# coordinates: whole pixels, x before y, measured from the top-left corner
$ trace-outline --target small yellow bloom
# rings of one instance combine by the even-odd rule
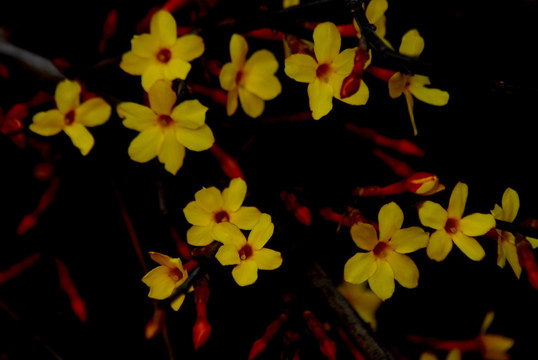
[[[494,319],[494,312],[488,312],[484,319],[478,339],[480,340],[482,357],[487,360],[508,360],[511,356],[507,353],[514,344],[514,339],[498,334],[485,334]]]
[[[390,45],[387,40],[384,38],[386,34],[386,18],[385,13],[388,8],[388,0],[371,0],[366,7],[365,13],[367,19],[370,24],[374,25],[376,35],[386,43],[389,47]],[[361,36],[360,28],[354,19],[353,24],[358,33],[358,37],[362,37]]]
[[[471,259],[476,261],[482,259],[485,255],[484,249],[474,237],[484,235],[491,229],[495,227],[495,220],[492,215],[476,213],[463,217],[466,202],[468,193],[468,188],[466,184],[459,182],[454,188],[452,192],[447,210],[443,208],[438,204],[431,201],[425,201],[420,207],[418,213],[421,223],[425,226],[432,228],[436,230],[431,236],[427,248],[427,253],[430,258],[437,261],[444,260],[452,248],[453,242],[466,255]]]
[[[351,96],[341,99],[340,92],[343,80],[353,71],[356,48],[348,49],[340,52],[341,42],[340,34],[334,23],[326,22],[317,25],[313,32],[314,48],[315,57],[302,53],[290,55],[285,61],[285,73],[291,78],[299,82],[308,83],[308,89],[309,103],[313,118],[317,120],[329,113],[333,106],[332,101],[333,97],[352,105],[363,105],[367,102],[369,95],[368,88],[362,79],[358,91]],[[368,67],[369,61],[365,63],[364,68]]]
[[[76,81],[64,80],[57,85],[55,92],[55,100],[57,108],[35,114],[33,118],[33,122],[29,126],[30,130],[42,136],[50,136],[55,135],[63,130],[71,139],[74,145],[81,151],[82,155],[87,155],[94,145],[94,138],[86,128],[100,125],[104,123],[109,119],[111,112],[111,106],[105,102],[102,98],[96,97],[90,99],[82,103],[80,101],[81,87]]]
[[[172,258],[166,255],[155,252],[150,252],[150,257],[160,265],[147,273],[142,279],[142,280],[150,289],[148,297],[160,300],[170,297],[177,288],[186,281],[188,275],[179,258]],[[171,304],[172,308],[176,311],[180,308],[185,298],[185,294],[181,294],[178,298],[174,299]]]
[[[141,132],[131,143],[128,149],[129,156],[133,160],[141,163],[145,163],[156,157],[165,165],[165,169],[175,175],[183,163],[186,148],[193,151],[201,151],[209,149],[214,144],[214,137],[212,131],[205,123],[205,116],[207,108],[197,100],[186,100],[176,106],[177,97],[169,82],[160,79],[151,88],[148,94],[150,107],[130,102],[120,103],[116,109],[121,118],[125,118],[123,125],[128,128]]]
[[[273,270],[278,268],[282,263],[281,253],[274,250],[263,248],[273,234],[274,228],[271,218],[268,214],[263,214],[259,216],[259,221],[250,232],[247,239],[238,227],[230,223],[224,223],[215,229],[215,238],[223,244],[216,253],[215,258],[223,265],[235,265],[232,271],[232,275],[237,284],[241,286],[245,286],[253,284],[257,280],[258,274],[258,270]]]
[[[429,236],[418,226],[401,229],[404,217],[402,210],[396,203],[392,202],[381,207],[378,215],[379,229],[379,238],[373,225],[360,222],[351,227],[351,236],[356,245],[367,252],[360,252],[356,254],[347,261],[344,268],[344,280],[354,284],[360,284],[367,280],[373,292],[383,300],[390,298],[394,292],[395,286],[394,280],[398,281],[401,285],[407,288],[415,288],[418,284],[419,272],[417,267],[411,258],[405,254],[415,251],[426,246]]]
[[[191,68],[191,64],[189,62],[201,56],[205,49],[203,40],[200,36],[192,34],[177,37],[177,26],[174,17],[168,12],[164,10],[159,10],[152,17],[150,24],[150,33],[134,36],[131,41],[131,50],[122,56],[120,68],[131,75],[140,75],[143,88],[148,91],[158,79],[170,80],[186,78]]]
[[[414,97],[421,101],[431,105],[440,106],[446,105],[449,99],[448,92],[437,89],[426,87],[430,84],[430,80],[427,76],[419,75],[413,75],[396,72],[390,79],[388,84],[389,90],[389,95],[393,98],[399,98],[403,93],[406,100],[409,114],[415,135],[417,134],[417,130],[413,112]],[[418,57],[422,52],[424,48],[424,41],[416,29],[408,31],[403,37],[399,50],[401,54],[412,57]]]
[[[281,85],[275,74],[278,68],[278,62],[273,54],[269,51],[264,49],[256,51],[249,59],[246,59],[248,51],[248,45],[244,37],[237,34],[233,34],[230,41],[230,50],[231,62],[227,63],[223,66],[219,77],[222,88],[228,92],[227,101],[227,112],[228,116],[234,114],[238,106],[238,98],[245,113],[254,119],[263,113],[265,105],[264,101],[273,99],[281,93]]]
[[[204,246],[209,244],[215,240],[214,229],[224,223],[231,223],[244,230],[250,230],[255,226],[259,219],[261,212],[255,207],[248,207],[242,206],[247,192],[247,186],[244,180],[240,178],[235,178],[230,181],[229,187],[220,192],[216,187],[204,188],[195,193],[195,200],[187,204],[183,211],[187,221],[193,225],[187,232],[187,242],[192,245],[197,246]]]
[[[338,290],[367,324],[368,322],[374,331],[375,331],[377,327],[376,312],[383,301],[369,289],[366,287],[366,283],[356,284],[352,284],[345,281],[338,286]]]

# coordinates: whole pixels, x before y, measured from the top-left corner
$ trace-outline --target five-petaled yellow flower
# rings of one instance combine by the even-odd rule
[[[131,50],[123,55],[120,65],[121,69],[132,75],[140,75],[143,88],[148,91],[158,79],[170,80],[186,78],[191,68],[191,64],[189,62],[201,56],[205,49],[203,40],[199,35],[188,34],[178,38],[176,21],[170,13],[164,10],[159,10],[152,16],[150,24],[150,33],[135,35],[131,41]]]
[[[446,105],[449,99],[448,92],[437,89],[427,87],[431,82],[427,76],[406,74],[397,71],[390,79],[388,83],[389,93],[392,98],[397,98],[404,94],[413,128],[414,134],[418,134],[413,113],[414,97],[421,101],[431,105],[440,106]],[[409,31],[403,36],[399,51],[402,54],[411,57],[418,57],[422,52],[424,48],[424,41],[417,30],[415,29]]]
[[[235,178],[230,181],[229,187],[225,188],[222,193],[215,187],[204,188],[195,193],[195,201],[191,201],[183,210],[186,220],[193,225],[187,232],[187,242],[192,245],[197,246],[204,246],[209,244],[215,240],[214,229],[223,223],[227,222],[235,225],[239,228],[245,230],[249,230],[253,228],[259,220],[261,213],[256,207],[250,207],[242,206],[247,192],[247,186],[244,180],[240,178]]]
[[[173,174],[177,173],[183,163],[186,148],[193,151],[201,151],[209,149],[214,144],[214,137],[212,131],[205,123],[205,116],[207,108],[197,100],[186,100],[175,106],[177,97],[168,81],[160,80],[153,85],[148,94],[150,107],[130,102],[120,103],[116,109],[121,118],[125,118],[123,125],[128,128],[141,132],[130,144],[128,152],[131,159],[140,163],[144,163],[158,156],[159,161],[164,164],[166,170]]]
[[[35,114],[33,118],[33,122],[29,126],[30,130],[42,136],[50,136],[55,135],[63,130],[70,138],[75,146],[81,151],[82,155],[87,155],[94,145],[94,138],[86,128],[100,125],[104,123],[109,119],[111,112],[111,106],[101,98],[97,97],[92,98],[81,103],[80,101],[81,87],[76,81],[64,80],[57,84],[54,96],[57,108]]]
[[[489,214],[474,213],[463,217],[465,207],[468,194],[468,188],[466,184],[458,182],[454,188],[451,194],[447,211],[440,205],[431,201],[425,201],[419,208],[418,213],[421,223],[425,226],[435,229],[436,231],[432,233],[426,249],[428,256],[432,259],[438,261],[444,260],[452,248],[453,243],[467,256],[471,259],[476,261],[482,259],[485,255],[484,249],[474,237],[484,235],[491,229],[495,227],[495,220],[493,216]]]
[[[313,33],[315,58],[309,55],[300,53],[291,55],[285,60],[285,73],[291,78],[299,82],[308,83],[308,89],[309,103],[313,118],[317,120],[329,113],[333,106],[332,101],[333,97],[352,105],[363,105],[367,102],[370,92],[362,79],[358,91],[346,98],[340,98],[340,92],[343,80],[353,71],[356,48],[348,49],[340,52],[341,42],[340,34],[334,23],[326,22],[317,25]],[[367,61],[364,67],[369,66]]]
[[[407,288],[415,288],[418,284],[419,272],[417,267],[411,258],[405,254],[415,251],[426,246],[428,239],[428,234],[419,227],[412,227],[401,229],[404,218],[403,212],[396,203],[392,202],[381,207],[378,215],[379,231],[379,238],[374,227],[370,224],[359,222],[351,227],[351,236],[356,245],[367,252],[360,252],[356,254],[347,261],[344,268],[344,280],[351,283],[359,284],[367,280],[372,291],[382,299],[385,300],[391,297],[395,289],[394,279]]]
[[[232,271],[232,275],[237,284],[241,286],[245,286],[253,284],[257,280],[258,274],[258,270],[273,270],[278,268],[282,263],[282,257],[280,252],[270,249],[263,248],[273,234],[274,228],[271,218],[268,214],[261,214],[258,222],[250,232],[247,239],[238,227],[230,223],[224,223],[215,229],[215,238],[223,244],[216,253],[215,258],[223,265],[235,265]]]
[[[188,276],[187,272],[183,267],[181,260],[178,258],[172,258],[166,255],[156,252],[150,252],[150,257],[160,265],[147,273],[142,279],[142,280],[150,289],[148,297],[160,300],[170,297],[177,288],[186,281]],[[177,311],[183,303],[186,294],[181,294],[171,302],[171,307]]]
[[[263,113],[265,105],[264,101],[273,99],[281,93],[281,85],[275,74],[278,68],[278,62],[273,54],[269,51],[264,49],[257,51],[247,60],[248,44],[244,37],[238,34],[233,34],[230,41],[230,50],[231,62],[225,64],[222,68],[219,77],[222,88],[228,92],[227,99],[227,112],[228,116],[234,114],[240,102],[245,113],[254,119]]]

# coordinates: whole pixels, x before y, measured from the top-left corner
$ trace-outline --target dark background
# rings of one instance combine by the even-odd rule
[[[176,358],[247,358],[251,346],[270,322],[289,307],[281,295],[294,292],[298,310],[315,309],[322,321],[333,321],[323,299],[311,294],[301,269],[291,259],[310,256],[319,262],[337,284],[345,262],[356,250],[346,230],[337,234],[337,224],[323,220],[317,211],[326,205],[341,213],[350,205],[374,220],[381,205],[394,200],[405,210],[405,226],[419,225],[414,206],[424,198],[407,194],[381,199],[357,199],[350,196],[355,186],[386,185],[401,179],[371,153],[373,144],[344,129],[346,122],[372,128],[389,137],[411,139],[427,153],[425,158],[408,157],[384,148],[386,153],[408,163],[414,170],[435,172],[448,189],[431,198],[446,207],[451,189],[459,180],[469,185],[467,212],[489,212],[509,185],[520,193],[521,207],[517,221],[538,217],[538,192],[535,185],[536,141],[536,27],[537,5],[535,1],[390,1],[387,13],[387,39],[397,48],[405,31],[416,27],[427,43],[421,59],[433,64],[432,86],[450,92],[450,101],[446,107],[434,107],[415,100],[415,116],[420,134],[414,138],[404,99],[390,99],[385,83],[365,74],[371,97],[365,107],[352,107],[335,101],[332,113],[318,121],[272,123],[263,118],[252,120],[240,112],[228,119],[223,108],[200,96],[200,101],[210,107],[207,118],[218,144],[238,160],[250,187],[246,203],[272,215],[277,230],[267,247],[283,251],[284,267],[261,274],[255,285],[243,289],[235,285],[227,268],[211,272],[209,314],[214,331],[209,342],[197,353],[191,347],[191,329],[196,316],[191,293],[180,312],[167,312],[168,332]],[[181,211],[202,186],[226,187],[229,182],[210,152],[187,152],[184,167],[173,177],[157,163],[137,164],[128,159],[126,150],[135,133],[124,128],[115,114],[105,125],[92,129],[97,144],[87,157],[82,157],[64,134],[44,139],[26,130],[27,136],[52,145],[55,173],[61,180],[59,192],[34,229],[19,237],[15,232],[21,217],[33,210],[49,183],[36,180],[31,171],[43,159],[30,146],[21,151],[4,134],[0,138],[0,271],[36,252],[43,255],[33,267],[0,286],[0,301],[10,309],[0,309],[0,359],[53,358],[47,345],[63,359],[168,358],[161,336],[145,341],[143,329],[154,308],[140,279],[144,275],[123,222],[115,189],[127,208],[143,250],[177,255],[169,230],[172,225],[182,236],[189,227]],[[397,285],[394,296],[379,308],[377,340],[395,352],[413,358],[421,351],[404,340],[406,335],[417,334],[445,339],[467,339],[476,336],[487,310],[497,313],[490,331],[517,339],[511,353],[514,360],[536,357],[537,291],[528,284],[525,271],[518,281],[509,266],[497,268],[495,241],[480,239],[488,256],[477,264],[464,257],[456,247],[442,264],[428,260],[423,250],[412,255],[420,270],[420,285],[411,291]],[[80,77],[90,88],[111,101],[141,101],[139,78],[123,73],[118,66],[119,56],[129,49],[136,25],[157,2],[125,6],[119,2],[92,1],[85,4],[49,2],[34,4],[4,1],[0,7],[0,26],[8,31],[11,43],[50,59],[63,58],[73,65],[65,71],[69,77]],[[205,58],[228,61],[228,43],[231,33],[252,26],[260,18],[241,16],[249,8],[256,10],[258,2],[220,1],[204,21]],[[39,89],[53,93],[56,84],[20,67],[15,61],[0,54],[0,60],[10,71],[10,77],[0,80],[0,105],[5,113],[13,103],[28,101]],[[264,117],[307,110],[306,86],[284,76],[282,61],[278,72],[284,91],[277,99],[267,102]],[[54,256],[64,261],[88,308],[88,322],[83,325],[71,312],[67,296],[58,286]],[[351,18],[342,2],[332,1],[296,12],[290,19],[349,23]],[[279,200],[281,191],[294,191],[314,215],[310,228],[298,223]],[[103,55],[96,52],[104,19],[112,7],[118,9],[118,30]],[[270,48],[281,61],[283,56],[281,43],[249,40],[250,49]],[[189,79],[217,87],[216,78],[203,79],[201,61],[195,61]],[[305,335],[303,358],[320,358],[315,342]],[[190,23],[196,3],[175,14],[179,25]],[[207,25],[225,17],[237,18],[236,26],[213,28]],[[158,199],[159,186],[163,188],[167,211],[163,216]],[[111,66],[93,67],[102,59],[111,59]],[[294,319],[295,331],[304,332],[304,324]],[[279,356],[277,344],[265,356]],[[289,26],[290,16],[285,21],[274,26]],[[354,46],[353,39],[345,39],[344,45]],[[148,268],[156,265],[145,255]],[[299,249],[292,251],[290,243],[298,244]]]

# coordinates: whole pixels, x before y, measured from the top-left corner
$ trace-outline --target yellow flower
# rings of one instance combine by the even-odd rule
[[[357,284],[352,284],[344,281],[338,286],[338,290],[351,305],[362,319],[367,323],[369,323],[373,330],[376,330],[377,325],[376,316],[376,311],[382,303],[382,301],[377,295],[367,288],[365,283]]]
[[[186,148],[193,151],[201,151],[209,149],[214,144],[214,137],[212,131],[205,123],[205,116],[207,108],[197,100],[187,100],[174,107],[177,97],[169,82],[160,79],[153,85],[148,94],[150,107],[130,102],[120,103],[116,109],[121,118],[125,118],[123,125],[128,128],[141,132],[130,144],[128,152],[131,159],[140,163],[144,163],[158,156],[159,161],[165,165],[165,169],[175,175],[183,163]]]
[[[461,353],[459,349],[452,349],[447,355],[446,360],[461,360]],[[419,360],[438,360],[437,356],[434,354],[430,352],[425,352],[420,355],[420,356]]]
[[[419,272],[417,267],[410,257],[405,254],[415,251],[426,246],[428,239],[428,234],[418,227],[413,227],[401,229],[404,217],[402,210],[396,203],[392,202],[381,207],[378,215],[379,227],[379,238],[375,229],[371,224],[359,222],[351,227],[351,236],[356,245],[367,252],[360,252],[356,254],[347,261],[344,268],[344,280],[351,283],[360,284],[367,280],[373,292],[383,300],[390,298],[394,292],[395,286],[394,280],[398,281],[401,285],[407,288],[415,288],[418,284]]]
[[[340,92],[343,80],[353,71],[356,48],[348,49],[340,52],[341,38],[337,28],[333,23],[326,22],[317,25],[313,33],[315,58],[309,55],[300,53],[291,55],[285,60],[285,73],[291,78],[299,82],[308,83],[308,89],[309,103],[313,118],[317,120],[329,113],[333,106],[332,101],[333,97],[352,105],[363,105],[367,102],[369,95],[368,87],[362,80],[358,91],[351,96],[341,99]],[[364,67],[368,66],[369,60]]]
[[[223,223],[227,222],[235,225],[239,228],[245,230],[250,230],[255,226],[259,219],[261,213],[256,207],[248,207],[242,206],[247,190],[247,186],[244,180],[240,178],[235,178],[230,181],[229,187],[220,192],[216,187],[204,188],[195,193],[195,200],[186,205],[183,211],[187,221],[193,225],[187,232],[187,242],[192,245],[197,246],[204,246],[209,244],[215,240],[214,229]]]
[[[485,334],[494,319],[494,312],[488,312],[485,317],[481,329],[478,339],[480,340],[482,357],[488,360],[507,360],[511,357],[507,352],[514,344],[514,340],[499,334]]]
[[[147,273],[142,279],[142,280],[150,289],[148,297],[160,300],[170,297],[177,288],[186,281],[188,276],[187,271],[183,268],[181,260],[178,258],[172,258],[166,255],[156,252],[150,252],[150,257],[160,265]],[[172,308],[177,311],[183,303],[186,294],[182,294],[171,302]]]
[[[250,232],[247,239],[238,227],[230,223],[224,223],[220,226],[215,228],[215,238],[223,244],[216,253],[215,258],[223,265],[235,265],[232,271],[232,275],[237,284],[241,286],[245,286],[253,284],[257,280],[258,274],[258,270],[273,270],[279,267],[282,263],[281,253],[274,250],[263,248],[273,234],[274,228],[271,218],[268,214],[263,214],[259,216],[259,221]]]
[[[376,35],[386,43],[390,46],[390,45],[385,38],[386,32],[386,18],[385,13],[388,8],[388,0],[371,0],[366,7],[365,14],[367,19],[370,24],[374,25]],[[362,37],[361,36],[360,28],[355,20],[353,20],[353,24],[358,33],[358,37]]]
[[[281,93],[281,85],[275,74],[278,68],[278,62],[272,53],[265,49],[257,51],[247,60],[248,45],[244,37],[237,34],[233,34],[230,41],[230,50],[231,62],[227,63],[223,66],[219,77],[222,88],[228,92],[227,101],[227,112],[228,116],[234,114],[238,106],[238,98],[245,113],[250,117],[255,118],[261,115],[264,110],[265,105],[264,101],[273,99]]]
[[[30,130],[42,136],[51,136],[57,134],[63,130],[71,139],[74,145],[81,151],[82,155],[87,155],[94,145],[94,138],[86,128],[100,125],[104,123],[109,119],[111,112],[111,107],[102,98],[96,97],[90,99],[82,103],[80,101],[81,87],[76,81],[64,80],[56,86],[55,95],[56,109],[40,112],[34,115],[32,124],[28,125]]]
[[[203,40],[200,36],[192,34],[177,37],[177,26],[174,17],[168,12],[164,10],[159,10],[152,17],[150,24],[150,33],[134,36],[131,41],[131,50],[123,55],[120,65],[121,69],[132,75],[140,75],[143,88],[148,91],[158,79],[168,80],[185,79],[191,68],[190,61],[201,56],[204,51],[204,45]]]
[[[449,99],[448,92],[437,89],[425,87],[430,84],[430,80],[427,76],[419,75],[413,75],[396,72],[390,79],[388,83],[389,93],[392,98],[399,98],[403,93],[406,100],[409,114],[415,135],[417,134],[417,130],[413,112],[414,97],[421,101],[431,105],[440,106],[446,105]],[[424,48],[424,41],[417,30],[414,29],[409,31],[403,36],[399,51],[401,54],[412,57],[418,57],[422,52]]]
[[[437,261],[444,260],[452,248],[453,242],[466,255],[473,260],[480,260],[486,255],[482,247],[474,237],[484,235],[491,229],[495,227],[495,220],[493,216],[489,214],[474,213],[462,218],[468,194],[468,188],[466,184],[459,182],[454,188],[452,192],[447,210],[443,208],[438,204],[431,201],[425,201],[420,207],[418,213],[421,223],[425,226],[432,228],[436,230],[431,236],[427,248],[427,253],[430,258]]]

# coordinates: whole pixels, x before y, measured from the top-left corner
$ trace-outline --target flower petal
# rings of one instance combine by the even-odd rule
[[[193,246],[204,246],[208,245],[214,241],[213,230],[213,226],[210,225],[204,226],[193,225],[187,232],[186,235],[187,243]]]
[[[388,4],[387,0],[371,0],[368,4],[368,5],[365,12],[368,20],[371,24],[373,24],[377,22],[384,17],[384,15],[388,8]]]
[[[412,57],[417,57],[421,54],[424,49],[424,41],[417,29],[412,29],[407,32],[403,37],[399,50],[400,54]]]
[[[318,64],[331,63],[336,57],[339,54],[341,45],[341,39],[340,34],[336,26],[330,22],[325,22],[317,25],[313,33],[314,47],[314,51]]]
[[[377,233],[374,227],[370,224],[360,222],[353,225],[350,230],[350,233],[353,240],[358,247],[364,250],[370,251],[374,249],[378,242],[378,238]]]
[[[186,62],[189,62],[201,56],[205,49],[203,38],[197,35],[193,34],[187,34],[178,38],[174,44],[170,49],[172,55],[172,59],[178,58]]]
[[[258,97],[263,100],[270,100],[275,98],[281,93],[282,89],[280,82],[276,76],[267,74],[251,73],[246,73],[243,80],[244,82],[245,89]]]
[[[261,214],[263,214],[255,207],[242,207],[235,212],[229,214],[230,218],[230,222],[234,224],[241,229],[248,230],[252,229],[258,222]]]
[[[65,114],[79,106],[80,100],[81,86],[75,81],[71,81],[66,79],[60,82],[57,86],[55,92],[55,99],[56,105],[59,111],[63,114]]]
[[[364,252],[359,252],[350,258],[346,263],[344,267],[344,271],[343,276],[345,281],[350,283],[357,284],[363,283],[375,273],[377,269],[377,264],[374,255],[370,252],[362,253]]]
[[[147,273],[142,279],[145,284],[150,287],[148,297],[160,300],[168,298],[171,295],[175,288],[175,283],[169,276],[169,268],[165,266],[158,266]]]
[[[238,91],[236,90],[232,90],[228,92],[226,105],[227,115],[230,116],[234,114],[237,109],[238,105]]]
[[[400,254],[394,251],[388,251],[387,254],[386,260],[390,265],[393,271],[394,278],[398,283],[404,287],[409,288],[415,288],[418,284],[419,275],[419,271],[416,265],[413,261],[409,256]]]
[[[452,238],[443,230],[438,230],[431,234],[426,250],[427,254],[429,258],[438,262],[444,260],[451,250],[453,245]]]
[[[90,127],[97,126],[102,124],[106,122],[109,118],[111,114],[111,106],[105,101],[101,98],[91,98],[80,105],[76,110],[76,119],[85,126]]]
[[[496,224],[493,215],[487,214],[473,213],[462,218],[459,222],[459,228],[465,235],[472,236],[480,236],[486,234],[490,229],[494,228]]]
[[[230,181],[229,186],[222,191],[223,204],[223,208],[230,212],[234,212],[238,210],[241,206],[245,198],[247,190],[247,186],[245,181],[240,178],[235,178]]]
[[[255,250],[250,259],[256,262],[258,269],[263,270],[272,270],[276,269],[281,266],[283,260],[280,252],[270,249],[263,248],[259,250]]]
[[[419,208],[418,211],[419,218],[422,224],[423,225],[437,230],[442,229],[445,227],[448,218],[448,214],[446,210],[437,203],[428,200],[422,203]]]
[[[164,66],[164,70],[163,74],[165,79],[171,81],[176,79],[180,79],[185,80],[190,71],[193,66],[188,62],[184,60],[177,58],[173,58]]]
[[[468,257],[472,260],[477,261],[481,260],[485,255],[485,251],[477,240],[460,232],[458,232],[452,236],[453,241],[460,250]]]
[[[408,89],[411,94],[416,98],[421,101],[428,104],[436,106],[443,106],[447,104],[449,99],[449,93],[445,91],[433,88],[426,87],[416,80],[424,76],[419,75],[415,75],[410,78],[409,83]]]
[[[316,70],[318,65],[315,59],[311,56],[304,54],[293,54],[285,59],[285,66],[284,70],[287,76],[299,82],[308,83],[312,83],[316,78]]]
[[[158,10],[152,17],[150,23],[150,33],[156,37],[162,47],[171,47],[176,40],[177,36],[177,25],[175,20],[173,16],[167,11],[163,10]]]
[[[518,193],[514,190],[508,187],[503,194],[502,201],[502,207],[504,215],[504,218],[499,220],[509,221],[507,222],[513,222],[515,219],[519,210],[520,204]]]
[[[136,136],[130,144],[128,150],[128,154],[133,161],[144,163],[156,157],[160,150],[164,137],[160,126],[152,126],[154,127],[149,127]]]
[[[185,155],[185,147],[181,144],[180,144],[176,138],[174,131],[168,129],[165,133],[161,148],[158,154],[158,158],[160,162],[164,164],[166,170],[172,174],[175,175],[181,167],[183,163]]]
[[[377,269],[373,275],[368,279],[368,283],[373,292],[383,300],[390,298],[394,292],[395,287],[393,270],[387,261],[378,261]]]
[[[235,63],[230,62],[225,64],[224,64],[219,75],[219,79],[221,87],[226,91],[230,91],[237,88],[237,80],[240,69]]]
[[[213,226],[213,235],[216,240],[226,245],[231,245],[235,247],[238,252],[246,243],[247,245],[247,240],[244,234],[238,227],[231,223],[227,222],[221,222]]]
[[[185,294],[181,294],[175,298],[170,304],[172,308],[174,311],[178,311],[179,309],[182,305],[185,299]]]
[[[150,108],[146,106],[131,102],[122,102],[117,107],[117,112],[120,117],[126,119],[122,122],[124,126],[130,129],[136,130],[141,132],[150,127],[157,125],[157,116],[154,111]]]
[[[271,216],[267,214],[261,214],[258,222],[251,231],[248,237],[248,242],[254,250],[258,250],[264,247],[267,242],[273,234],[274,230],[274,225],[271,220]]]
[[[365,105],[369,98],[369,89],[366,83],[362,79],[358,90],[352,95],[345,98],[340,97],[339,91],[335,91],[333,95],[338,99],[343,102],[347,104],[354,105]],[[334,89],[340,89],[342,86],[342,81],[339,81],[339,85],[335,85],[335,83],[331,83]]]
[[[502,250],[505,256],[513,270],[517,278],[519,279],[522,271],[522,268],[520,264],[517,252],[516,247],[515,245],[510,243],[507,241],[502,241],[501,244]]]
[[[388,84],[389,94],[391,98],[397,98],[401,96],[407,84],[408,75],[398,72],[397,72],[389,79]]]
[[[160,49],[159,39],[155,35],[145,33],[147,34],[135,35],[131,40],[131,54],[143,59],[154,61],[156,55]]]
[[[239,87],[238,92],[239,96],[239,100],[244,112],[249,116],[253,118],[257,118],[263,113],[265,106],[264,101],[256,95],[245,89]]]
[[[243,68],[245,72],[249,74],[253,73],[258,74],[264,74],[271,75],[275,74],[278,69],[279,64],[274,55],[271,51],[264,49],[256,51],[252,54],[250,58],[246,61]]]
[[[171,89],[171,83],[165,80],[158,80],[151,88],[148,93],[149,103],[152,109],[156,114],[161,115],[170,115],[177,99],[175,92]]]
[[[218,250],[215,257],[223,266],[230,265],[236,265],[241,263],[240,256],[236,247],[232,245],[228,245],[224,244]]]
[[[209,212],[204,209],[195,201],[192,201],[187,204],[183,210],[184,215],[186,219],[189,223],[193,225],[206,226],[210,224],[213,219],[213,215]]]
[[[141,79],[142,87],[147,93],[155,83],[159,80],[164,80],[165,78],[164,71],[165,73],[165,65],[161,63],[152,62],[152,63],[148,65],[142,74]]]
[[[395,202],[391,202],[381,207],[378,215],[379,229],[379,241],[385,241],[389,240],[396,231],[400,229],[403,223],[404,217],[403,211],[401,209]]]
[[[390,246],[397,252],[401,254],[404,254],[416,251],[417,250],[426,247],[428,242],[429,236],[422,228],[415,226],[407,228],[398,230],[394,234],[389,242]]]
[[[331,111],[333,106],[332,102],[333,92],[333,88],[328,84],[316,78],[313,83],[309,84],[307,89],[309,98],[309,105],[312,112],[312,116],[315,121],[326,115]]]
[[[449,218],[457,219],[461,219],[464,211],[468,194],[468,186],[464,183],[458,182],[455,186],[451,194],[447,211]]]
[[[239,286],[247,286],[253,284],[257,280],[258,276],[257,272],[258,270],[256,262],[252,260],[244,260],[232,270],[232,275],[234,279]]]
[[[120,64],[120,68],[127,73],[131,75],[141,75],[153,61],[153,59],[141,57],[142,56],[137,55],[131,51],[123,54]]]
[[[197,100],[186,100],[182,102],[172,110],[171,117],[175,120],[177,124],[183,127],[191,129],[197,129],[205,124],[206,113],[209,107],[204,106]]]
[[[175,133],[176,138],[183,146],[192,151],[203,151],[209,149],[214,143],[215,139],[211,129],[207,125],[203,125],[196,129],[191,129],[184,127],[177,127]]]
[[[86,127],[79,123],[76,122],[68,126],[64,127],[64,131],[71,139],[73,143],[80,151],[83,155],[87,155],[90,151],[94,145],[94,139],[90,132],[86,128]]]
[[[195,193],[195,199],[198,204],[205,210],[210,213],[214,213],[222,210],[223,203],[221,193],[216,187],[211,187],[207,188],[203,188]]]
[[[238,34],[233,34],[230,40],[230,44],[229,48],[230,52],[231,62],[240,68],[242,68],[245,62],[248,51],[248,43],[244,37]]]
[[[176,267],[176,263],[172,262],[172,258],[170,256],[157,252],[149,252],[149,254],[153,261],[157,262],[160,265],[165,266],[169,268],[174,268]]]
[[[29,129],[34,132],[40,135],[44,136],[48,136],[55,135],[62,131],[65,125],[64,116],[59,110],[55,109],[36,113],[33,117],[33,122],[29,125]]]

